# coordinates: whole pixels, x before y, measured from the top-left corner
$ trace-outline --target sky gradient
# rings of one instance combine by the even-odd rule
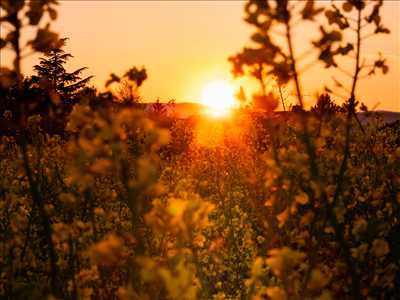
[[[244,14],[242,1],[60,1],[58,19],[52,26],[61,36],[70,38],[66,50],[75,56],[68,65],[69,70],[83,66],[90,68],[84,75],[95,75],[92,83],[100,89],[104,91],[104,83],[111,72],[121,74],[132,66],[145,66],[149,77],[140,90],[144,101],[153,101],[159,97],[163,102],[173,98],[181,102],[198,101],[205,85],[212,80],[232,80],[231,67],[227,60],[228,57],[238,52],[246,45],[251,45],[249,38],[254,29],[243,21]],[[382,52],[387,59],[390,70],[386,76],[379,75],[363,80],[358,87],[359,96],[368,106],[383,110],[400,111],[400,3],[396,1],[386,1],[382,13],[384,23],[393,32],[389,35],[383,35],[367,40],[365,44],[364,57],[370,59],[376,57],[378,52]],[[315,101],[314,92],[331,83],[332,74],[341,79],[346,79],[341,73],[324,70],[322,64],[318,63],[304,74],[302,81],[307,104],[311,104]],[[305,42],[316,38],[316,30],[310,25],[296,28],[294,36],[300,54]],[[233,84],[237,89],[242,84],[249,96],[255,86],[250,80],[237,80]],[[31,56],[24,60],[23,71],[30,75],[32,66],[37,63],[37,56]],[[11,56],[2,50],[1,61],[9,63]],[[291,93],[291,86],[286,89]]]

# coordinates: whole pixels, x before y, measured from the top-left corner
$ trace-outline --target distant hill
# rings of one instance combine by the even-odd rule
[[[204,109],[204,107],[202,104],[198,103],[193,103],[188,102],[184,103],[175,103],[175,110],[177,114],[183,117],[185,116],[190,117],[188,116],[196,115],[201,112],[202,109]]]
[[[199,103],[181,102],[178,103],[169,104],[167,103],[160,103],[164,106],[165,110],[165,111],[168,115],[171,114],[180,118],[186,118],[199,114],[204,107],[204,106]],[[144,109],[149,112],[151,112],[157,109],[157,105],[161,105],[156,103],[144,103],[142,104],[146,107]]]
[[[400,112],[384,111],[375,111],[368,117],[366,113],[362,112],[358,112],[357,114],[362,124],[363,123],[370,122],[374,122],[375,120],[375,116],[380,114],[383,118],[383,122],[387,124],[390,124],[400,120]]]
[[[192,116],[197,115],[204,109],[204,105],[199,103],[191,102],[177,102],[179,103],[169,104],[163,103],[169,110],[172,113],[176,116],[182,118],[187,118]],[[375,120],[375,115],[382,115],[384,123],[388,124],[393,123],[400,120],[400,112],[385,111],[376,111],[372,112],[369,116],[363,112],[358,112],[357,114],[359,118],[362,123],[370,122]],[[143,103],[148,111],[151,111],[151,107],[156,103]],[[278,111],[275,113],[280,114],[285,113],[282,111]],[[261,114],[263,113],[257,110],[256,114]]]

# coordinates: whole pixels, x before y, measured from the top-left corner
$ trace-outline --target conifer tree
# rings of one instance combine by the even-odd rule
[[[65,37],[62,41],[62,46],[57,48],[54,48],[45,53],[45,57],[40,58],[40,63],[33,68],[38,74],[33,78],[39,82],[46,82],[47,88],[54,92],[56,92],[64,101],[73,100],[86,85],[93,76],[89,76],[85,78],[80,77],[82,72],[88,68],[84,67],[80,68],[70,73],[66,70],[64,66],[69,59],[73,57],[73,56],[61,49],[64,46],[67,39]]]

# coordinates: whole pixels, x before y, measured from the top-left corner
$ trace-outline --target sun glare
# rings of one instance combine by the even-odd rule
[[[222,81],[214,81],[207,84],[204,89],[202,94],[201,103],[207,107],[207,112],[213,116],[220,117],[228,115],[230,111],[233,107],[235,103],[234,96],[234,92],[233,87],[226,82]]]

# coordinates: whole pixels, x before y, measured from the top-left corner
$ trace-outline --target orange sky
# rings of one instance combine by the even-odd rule
[[[148,72],[149,78],[143,85],[141,93],[145,101],[151,101],[159,97],[162,101],[174,98],[180,101],[195,101],[200,99],[203,87],[211,80],[220,79],[231,80],[230,65],[227,61],[227,57],[237,52],[245,45],[249,45],[249,37],[254,29],[242,21],[244,14],[242,1],[60,1],[58,20],[52,25],[62,36],[70,38],[66,50],[74,55],[68,66],[68,70],[83,66],[89,67],[87,75],[96,75],[92,83],[103,90],[105,80],[112,71],[119,75],[132,66],[145,66]],[[361,100],[371,107],[378,105],[377,109],[393,110],[400,111],[400,1],[386,1],[383,10],[383,20],[393,33],[366,40],[364,56],[371,59],[380,50],[387,58],[390,70],[386,76],[379,75],[366,79],[360,83],[358,90]],[[308,95],[308,102],[312,103],[315,98],[311,96],[324,85],[331,83],[332,71],[327,72],[318,64],[303,75],[304,93]],[[295,34],[299,48],[303,47],[305,41],[315,38],[315,32],[307,24],[305,28],[297,27]],[[24,62],[24,72],[29,74],[32,66],[37,62],[37,56],[30,56]],[[249,80],[236,81],[235,86],[243,83],[247,94],[251,95]],[[2,51],[1,62],[10,62],[10,55]],[[344,77],[337,73],[338,78]]]

